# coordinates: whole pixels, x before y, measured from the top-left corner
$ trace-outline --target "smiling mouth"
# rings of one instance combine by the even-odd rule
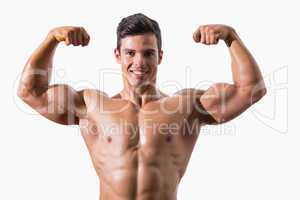
[[[146,77],[149,72],[149,71],[132,70],[129,70],[129,71],[131,75],[131,77],[135,78],[133,79],[142,80],[146,78]]]
[[[130,72],[135,74],[138,75],[143,75],[148,73],[148,71],[144,71],[134,70],[129,70]]]

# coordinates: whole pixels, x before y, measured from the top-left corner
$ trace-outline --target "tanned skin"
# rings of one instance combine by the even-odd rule
[[[54,122],[66,125],[79,125],[81,131],[100,181],[100,200],[176,200],[178,185],[185,172],[190,157],[202,126],[209,124],[220,124],[228,121],[236,117],[264,96],[266,91],[263,79],[257,63],[240,39],[237,33],[231,26],[213,24],[201,26],[196,30],[193,36],[195,42],[207,45],[215,45],[221,40],[225,42],[230,53],[233,84],[225,83],[219,83],[212,85],[208,90],[186,89],[179,91],[175,95],[169,96],[160,91],[156,86],[157,67],[161,62],[164,53],[158,49],[156,37],[152,33],[142,35],[128,36],[122,39],[120,49],[115,49],[115,58],[122,68],[123,83],[124,87],[119,93],[111,97],[102,91],[91,89],[77,91],[67,85],[49,85],[53,66],[52,62],[55,50],[59,43],[63,42],[67,45],[82,46],[88,45],[90,37],[83,27],[59,27],[51,30],[44,41],[33,53],[26,64],[23,72],[18,91],[19,97],[39,113]]]

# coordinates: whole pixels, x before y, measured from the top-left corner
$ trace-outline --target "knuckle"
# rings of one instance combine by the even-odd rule
[[[72,32],[74,32],[78,29],[75,27],[71,27],[69,31]]]
[[[85,28],[83,27],[80,28],[82,32],[86,32]]]
[[[65,35],[69,38],[72,36],[72,32],[71,31],[67,31],[66,33],[65,31]]]
[[[70,28],[69,30],[65,30],[64,33],[66,36],[71,37],[73,32]]]

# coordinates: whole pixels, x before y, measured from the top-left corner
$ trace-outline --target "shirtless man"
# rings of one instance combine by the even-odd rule
[[[161,37],[158,23],[142,14],[135,14],[123,19],[119,24],[117,31],[117,46],[114,52],[116,60],[121,66],[124,87],[117,95],[110,97],[102,91],[91,89],[77,91],[66,85],[49,85],[53,55],[58,44],[63,41],[66,45],[85,46],[89,43],[89,36],[83,27],[61,27],[52,29],[46,38],[30,57],[24,69],[18,90],[18,94],[21,99],[42,115],[55,122],[66,125],[79,125],[81,131],[100,181],[100,200],[177,200],[177,189],[180,181],[183,176],[198,136],[202,126],[209,124],[220,124],[228,121],[236,117],[265,95],[266,90],[262,76],[257,64],[233,28],[225,25],[206,25],[198,27],[193,36],[195,42],[208,45],[217,44],[219,40],[225,41],[231,56],[232,66],[233,84],[223,83],[214,84],[206,90],[192,89],[186,89],[179,91],[173,96],[169,96],[160,91],[156,86],[157,67],[161,62],[163,55],[161,47]]]

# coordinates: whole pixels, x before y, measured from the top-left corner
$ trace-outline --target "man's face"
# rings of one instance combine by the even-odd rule
[[[155,79],[156,79],[157,67],[161,62],[162,56],[162,51],[159,52],[156,38],[154,34],[144,34],[142,35],[128,36],[122,39],[121,40],[120,51],[117,49],[115,49],[115,54],[117,62],[122,65],[122,70],[123,78],[132,86],[139,86],[145,84],[154,83]]]

